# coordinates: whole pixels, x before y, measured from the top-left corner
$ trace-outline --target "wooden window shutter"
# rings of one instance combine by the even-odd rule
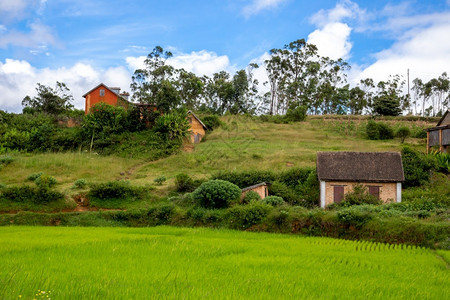
[[[371,186],[367,187],[369,188],[369,194],[377,198],[378,200],[380,197],[380,187],[378,186]]]
[[[342,202],[342,201],[344,197],[344,186],[334,186],[334,203],[338,203]]]

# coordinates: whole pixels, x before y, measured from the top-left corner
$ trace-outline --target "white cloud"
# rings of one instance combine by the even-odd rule
[[[377,81],[387,79],[388,75],[401,74],[406,74],[407,69],[410,69],[410,80],[418,77],[426,80],[437,77],[443,72],[450,72],[450,40],[443,38],[447,36],[450,31],[450,13],[444,13],[447,18],[438,18],[438,20],[447,20],[444,22],[438,22],[431,26],[424,28],[415,28],[408,32],[404,33],[404,38],[400,39],[390,48],[375,54],[376,61],[372,64],[364,69],[362,71],[358,78],[365,78],[370,77]]]
[[[368,18],[366,10],[362,9],[355,3],[349,0],[343,0],[338,2],[334,8],[328,10],[322,9],[315,14],[310,18],[310,22],[315,25],[319,27],[325,27],[327,24],[341,22],[345,19],[355,19],[362,22]]]
[[[308,37],[308,42],[317,46],[319,55],[336,59],[340,58],[347,59],[349,56],[350,51],[352,47],[352,44],[349,39],[350,37],[351,29],[348,25],[343,23],[336,22],[326,24],[322,29],[318,29],[311,33]]]
[[[308,43],[315,44],[318,48],[318,53],[322,56],[326,56],[332,59],[337,59],[341,58],[345,59],[349,58],[352,45],[350,39],[350,35],[353,29],[348,23],[347,21],[357,20],[357,23],[364,23],[368,18],[368,14],[355,3],[348,0],[345,0],[338,2],[334,8],[326,10],[322,9],[315,14],[310,18],[310,22],[319,27],[308,36]]]
[[[83,63],[78,63],[69,68],[63,67],[55,69],[46,68],[42,69],[35,68],[26,61],[10,59],[7,59],[3,62],[0,61],[0,95],[0,109],[15,112],[20,112],[22,108],[21,101],[26,95],[35,96],[35,88],[37,83],[39,83],[53,87],[57,81],[66,83],[73,95],[75,107],[82,109],[84,108],[84,99],[82,95],[97,85],[102,82],[109,86],[119,86],[124,90],[129,91],[129,86],[131,82],[131,75],[127,69],[123,67],[109,68],[105,70],[94,69],[91,65]]]
[[[10,45],[15,46],[27,47],[30,48],[45,45],[57,45],[57,40],[54,36],[51,29],[47,26],[40,23],[41,22],[36,22],[29,25],[30,31],[26,33],[21,32],[13,30],[14,31],[8,31],[0,37],[0,47],[4,48]]]
[[[252,2],[244,7],[243,7],[242,11],[243,15],[247,18],[253,15],[257,14],[261,11],[264,10],[278,7],[281,3],[286,2],[286,0],[252,0]]]
[[[0,16],[5,17],[9,19],[18,17],[19,16],[23,13],[27,6],[28,1],[24,0],[1,0],[0,11]]]
[[[182,68],[199,76],[207,75],[208,76],[212,76],[213,74],[224,70],[230,73],[234,73],[237,68],[231,65],[228,56],[224,55],[220,56],[213,52],[204,50],[198,51],[194,51],[190,53],[181,53],[174,51],[174,56],[168,59],[167,63],[178,69]],[[145,67],[144,62],[147,56],[141,56],[137,57],[127,57],[126,60],[130,70],[133,71],[137,69],[141,69]]]

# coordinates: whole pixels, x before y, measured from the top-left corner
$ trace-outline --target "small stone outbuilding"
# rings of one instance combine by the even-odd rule
[[[191,142],[195,144],[200,143],[201,139],[205,136],[207,128],[203,123],[192,111],[188,111],[187,115],[190,126],[189,130],[190,134],[190,138]]]
[[[440,152],[449,153],[450,145],[450,108],[444,114],[435,127],[427,129],[427,154],[432,147],[437,147]]]
[[[352,191],[355,185],[361,184],[367,187],[369,193],[383,201],[384,203],[391,202],[401,202],[402,183],[404,180],[404,175],[401,156],[399,152],[317,152],[317,172],[320,185],[320,204],[322,208],[330,204],[341,202],[344,198],[345,194]]]
[[[268,196],[268,186],[269,184],[265,182],[263,182],[261,183],[247,187],[242,189],[241,200],[243,199],[248,192],[253,191],[259,194],[262,200],[263,199]]]

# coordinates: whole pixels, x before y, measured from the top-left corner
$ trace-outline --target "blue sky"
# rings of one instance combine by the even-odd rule
[[[366,77],[382,80],[393,74],[406,74],[406,68],[410,69],[412,79],[416,77],[427,79],[438,76],[445,71],[450,72],[450,0],[420,1],[355,1],[346,0],[334,1],[320,0],[316,1],[272,0],[148,1],[0,0],[0,109],[11,111],[21,111],[20,103],[25,95],[32,95],[37,82],[53,86],[56,80],[66,82],[73,93],[76,107],[83,108],[82,94],[100,82],[110,85],[119,86],[128,91],[132,72],[142,65],[143,58],[157,45],[172,51],[174,56],[170,63],[177,67],[183,67],[198,74],[210,75],[221,70],[232,72],[245,67],[251,62],[262,62],[270,49],[283,47],[286,43],[302,38],[318,45],[321,54],[335,58],[342,57],[353,66],[349,76],[350,83]],[[261,68],[257,76],[264,81],[264,72]]]

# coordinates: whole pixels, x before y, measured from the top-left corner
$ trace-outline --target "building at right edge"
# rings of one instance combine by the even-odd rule
[[[320,185],[320,204],[322,208],[333,203],[338,203],[343,200],[346,193],[352,192],[354,187],[358,184],[366,186],[369,193],[385,203],[390,202],[401,202],[402,183],[404,180],[404,175],[401,154],[397,152],[317,152],[317,172]]]

